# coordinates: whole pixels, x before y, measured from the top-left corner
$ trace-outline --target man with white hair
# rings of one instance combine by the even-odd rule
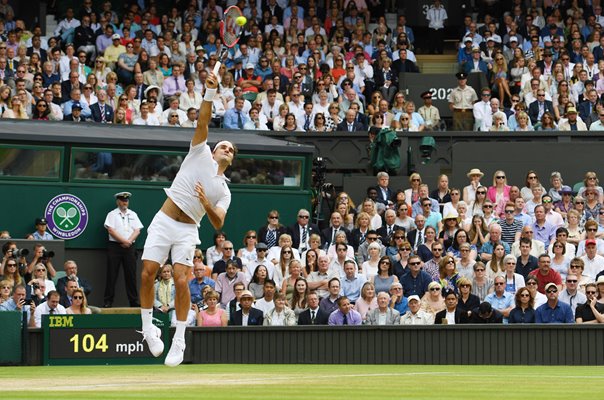
[[[377,301],[378,307],[368,312],[366,317],[366,321],[367,325],[400,325],[400,313],[396,310],[389,307],[390,297],[388,293],[384,292],[380,292],[377,296]]]

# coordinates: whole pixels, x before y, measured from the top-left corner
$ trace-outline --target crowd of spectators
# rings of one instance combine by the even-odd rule
[[[1,118],[194,127],[206,80],[224,49],[217,26],[227,6],[238,5],[248,20],[239,44],[228,50],[220,71],[220,95],[214,99],[212,126],[233,129],[287,131],[298,132],[367,131],[369,127],[388,128],[403,132],[442,129],[440,110],[432,104],[430,90],[421,94],[424,104],[419,108],[398,85],[399,72],[419,73],[415,51],[419,48],[411,25],[421,25],[399,13],[394,26],[386,24],[386,11],[397,11],[395,2],[380,0],[234,0],[198,2],[175,2],[161,15],[152,1],[145,10],[136,2],[126,2],[123,9],[114,9],[108,0],[97,7],[91,0],[85,0],[79,9],[67,9],[53,33],[47,36],[37,25],[30,30],[5,1],[0,6],[0,112]],[[454,118],[452,129],[505,131],[512,130],[604,130],[604,116],[601,98],[604,88],[600,70],[604,68],[604,38],[601,34],[603,17],[601,3],[582,0],[553,0],[473,1],[462,21],[449,21],[445,7],[437,0],[424,13],[431,40],[424,40],[422,53],[443,53],[446,26],[461,26],[456,47],[461,81],[473,73],[484,74],[487,85],[449,98]]]
[[[353,130],[366,132],[377,104],[389,111],[395,97],[404,95],[398,92],[397,78],[399,70],[418,71],[414,63],[412,30],[408,27],[404,16],[399,16],[397,26],[387,27],[382,0],[335,0],[327,2],[311,0],[219,1],[195,2],[176,2],[161,15],[152,1],[145,10],[135,2],[126,2],[124,9],[114,9],[108,0],[97,8],[91,0],[85,0],[79,9],[66,9],[52,35],[47,35],[37,26],[30,31],[20,19],[13,21],[14,14],[8,5],[0,8],[0,61],[0,77],[5,85],[0,88],[0,115],[5,118],[125,124],[194,127],[205,86],[205,80],[222,54],[223,46],[218,27],[224,11],[230,5],[238,5],[248,20],[239,44],[227,51],[220,69],[220,95],[214,100],[212,125],[229,129],[311,131]],[[380,98],[370,102],[373,93]]]
[[[409,188],[393,190],[387,173],[378,173],[376,186],[367,187],[367,197],[357,203],[345,192],[339,192],[327,226],[322,229],[312,222],[310,211],[299,209],[295,223],[281,222],[278,210],[269,210],[265,226],[239,233],[242,238],[229,238],[225,232],[215,232],[213,244],[206,251],[196,250],[190,283],[191,305],[189,324],[198,326],[323,324],[344,325],[495,323],[604,323],[604,192],[595,173],[590,170],[576,190],[566,185],[560,172],[552,172],[548,183],[540,180],[534,171],[527,171],[525,182],[517,186],[508,182],[504,171],[496,171],[488,183],[483,180],[484,174],[477,167],[467,173],[468,185],[462,188],[449,187],[448,176],[441,175],[432,191],[416,172],[409,179]],[[93,289],[84,277],[78,276],[75,261],[65,262],[66,277],[58,281],[54,292],[52,256],[40,245],[36,245],[31,261],[10,241],[3,246],[1,309],[20,309],[28,305],[9,301],[14,288],[22,288],[31,300],[32,326],[39,326],[38,308],[58,292],[60,304],[73,312],[76,288],[83,299]],[[171,265],[167,264],[160,269],[157,280],[155,309],[173,315],[175,293]],[[35,236],[48,239],[44,221],[37,220]]]

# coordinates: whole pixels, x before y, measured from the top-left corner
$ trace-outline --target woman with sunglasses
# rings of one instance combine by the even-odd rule
[[[448,255],[441,258],[439,265],[440,284],[443,289],[450,289],[454,291],[458,295],[458,288],[457,281],[459,280],[460,276],[456,268],[456,263],[454,257]]]
[[[529,170],[526,175],[525,186],[521,190],[521,197],[525,200],[523,201],[527,202],[534,198],[532,188],[535,184],[541,185],[537,174],[534,170]]]
[[[415,172],[410,175],[409,180],[410,188],[405,190],[405,197],[410,208],[412,204],[413,204],[419,200],[419,187],[422,183],[422,179],[420,173]]]
[[[315,114],[312,126],[311,127],[310,131],[315,132],[329,132],[333,131],[334,127],[332,126],[328,126],[327,123],[325,116],[323,113],[320,112]]]
[[[237,257],[241,259],[244,266],[250,266],[257,261],[256,249],[257,239],[257,235],[256,231],[252,230],[248,230],[245,234],[243,241],[243,247],[239,249],[237,253]],[[258,298],[257,296],[254,297]]]
[[[87,300],[83,290],[77,287],[74,291],[72,295],[72,303],[70,307],[66,308],[66,314],[80,314],[84,315],[93,313],[89,307],[88,309]]]
[[[401,202],[403,203],[397,204],[397,210],[396,208],[397,215],[394,224],[398,226],[403,228],[407,232],[417,228],[416,227],[414,219],[409,216],[409,206],[405,202]]]
[[[471,293],[475,295],[483,302],[487,295],[494,291],[494,283],[493,279],[489,278],[486,272],[486,266],[481,260],[475,263],[473,268],[474,272],[474,276],[472,280],[472,284]]]
[[[545,295],[538,291],[538,282],[537,278],[533,275],[529,275],[525,281],[526,287],[530,291],[531,295],[534,300],[533,308],[536,310],[540,306],[547,303],[547,298]]]
[[[599,218],[599,213],[602,208],[602,204],[599,199],[599,194],[596,188],[592,187],[588,187],[583,191],[583,195],[586,199],[585,204],[585,210],[589,218],[596,220],[600,219]]]
[[[1,280],[0,283],[0,305],[8,301],[12,298],[11,296],[13,288],[14,287],[12,282],[8,280]]]
[[[444,298],[442,295],[442,289],[441,285],[437,282],[429,282],[428,289],[421,299],[421,310],[428,313],[432,314],[433,316],[440,311],[445,310],[445,303]]]
[[[473,216],[478,215],[483,216],[485,211],[483,211],[487,193],[487,188],[483,186],[479,186],[476,190],[476,195],[475,200],[471,203],[468,211],[469,215]]]
[[[39,263],[34,266],[33,272],[32,279],[42,279],[45,283],[45,290],[44,295],[46,295],[52,290],[56,290],[55,284],[52,280],[48,279],[48,275],[46,266],[42,263]],[[29,285],[30,285],[34,282],[30,282]]]
[[[41,99],[36,102],[34,109],[32,113],[32,120],[43,120],[47,121],[49,120],[50,110],[48,104],[45,100]]]
[[[508,323],[512,324],[517,323],[535,323],[535,313],[534,304],[535,300],[532,295],[531,291],[527,287],[523,287],[518,290],[515,295],[515,301],[516,307],[510,311],[508,319]]]
[[[592,171],[586,172],[583,180],[584,186],[579,189],[578,195],[585,197],[585,191],[589,188],[595,189],[598,193],[598,197],[600,202],[604,202],[604,190],[599,184],[599,180],[596,173]]]
[[[497,170],[493,175],[492,186],[488,188],[487,193],[487,197],[492,203],[496,205],[496,209],[494,211],[496,216],[501,216],[504,214],[505,204],[509,201],[510,197],[510,192],[511,186],[507,184],[507,180],[505,172],[501,170]]]
[[[468,316],[466,317],[471,317],[473,309],[478,307],[480,304],[480,299],[475,295],[471,293],[472,289],[472,283],[470,278],[465,277],[461,277],[457,280],[458,294],[459,292],[458,303],[457,308],[464,312]]]

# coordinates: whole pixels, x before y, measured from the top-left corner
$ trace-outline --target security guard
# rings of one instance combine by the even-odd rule
[[[129,201],[132,195],[130,192],[120,192],[113,195],[116,199],[117,208],[108,213],[104,225],[109,234],[106,284],[104,298],[104,307],[108,308],[112,307],[115,293],[115,286],[119,272],[120,265],[123,265],[126,290],[128,299],[131,307],[136,307],[140,306],[138,298],[136,278],[136,266],[137,260],[136,253],[136,249],[134,245],[136,239],[139,235],[143,225],[135,212],[129,209]]]
[[[473,104],[478,100],[478,96],[473,88],[467,85],[467,75],[461,72],[456,74],[458,81],[458,86],[452,90],[449,96],[449,106],[453,113],[453,130],[460,131],[472,131],[474,122],[473,111]]]

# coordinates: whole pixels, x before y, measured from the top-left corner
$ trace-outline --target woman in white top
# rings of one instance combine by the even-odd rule
[[[237,257],[241,259],[243,265],[249,268],[248,266],[257,261],[256,249],[257,239],[257,235],[256,231],[252,230],[248,230],[245,235],[243,241],[244,247],[240,248],[237,253]]]
[[[179,108],[186,112],[191,108],[199,109],[203,99],[200,93],[194,90],[195,82],[191,79],[186,79],[186,92],[181,94],[179,98]]]
[[[410,187],[404,191],[407,204],[410,206],[419,200],[419,187],[422,183],[422,179],[419,173],[412,173],[409,178]]]
[[[361,267],[362,273],[368,281],[372,277],[376,275],[378,271],[378,264],[380,260],[381,246],[376,242],[372,242],[368,247],[368,253],[369,259],[363,263]]]
[[[27,112],[26,114],[25,108],[20,99],[16,96],[11,99],[11,109],[6,109],[2,115],[2,118],[11,119],[28,119]]]
[[[56,290],[55,284],[52,280],[48,279],[48,276],[46,267],[43,263],[39,263],[34,266],[33,277],[35,279],[43,279],[45,283],[45,291],[44,295],[46,296],[51,290]],[[30,282],[30,286],[31,284],[33,282]]]
[[[279,106],[279,115],[275,116],[273,120],[273,130],[276,131],[284,131],[284,127],[286,119],[286,117],[289,113],[289,107],[288,105],[284,103]]]
[[[206,250],[206,263],[209,268],[212,269],[214,265],[214,263],[222,258],[222,245],[226,239],[224,232],[219,231],[214,234],[214,245],[210,247]]]
[[[370,218],[370,229],[376,230],[382,227],[382,220],[380,216],[377,211],[377,205],[371,198],[366,198],[363,202],[362,207],[362,211],[368,214]]]
[[[409,206],[405,203],[403,203],[398,205],[396,212],[397,212],[397,216],[395,219],[395,225],[397,225],[404,228],[406,232],[408,232],[416,228],[415,222],[412,218],[408,216],[408,212]]]
[[[476,190],[475,195],[475,199],[469,207],[468,214],[472,216],[477,215],[481,216],[484,214],[483,210],[483,206],[485,203],[487,191],[487,188],[483,186],[479,186]]]
[[[566,246],[562,243],[560,241],[556,240],[553,245],[552,248],[554,255],[551,260],[551,268],[558,272],[561,276],[564,282],[570,266],[570,259],[566,255]]]
[[[354,248],[347,243],[347,238],[346,233],[342,231],[338,231],[338,233],[336,234],[334,243],[330,245],[327,251],[327,254],[330,260],[338,259],[336,251],[338,244],[343,244],[347,246],[346,257],[348,259],[354,259]]]

